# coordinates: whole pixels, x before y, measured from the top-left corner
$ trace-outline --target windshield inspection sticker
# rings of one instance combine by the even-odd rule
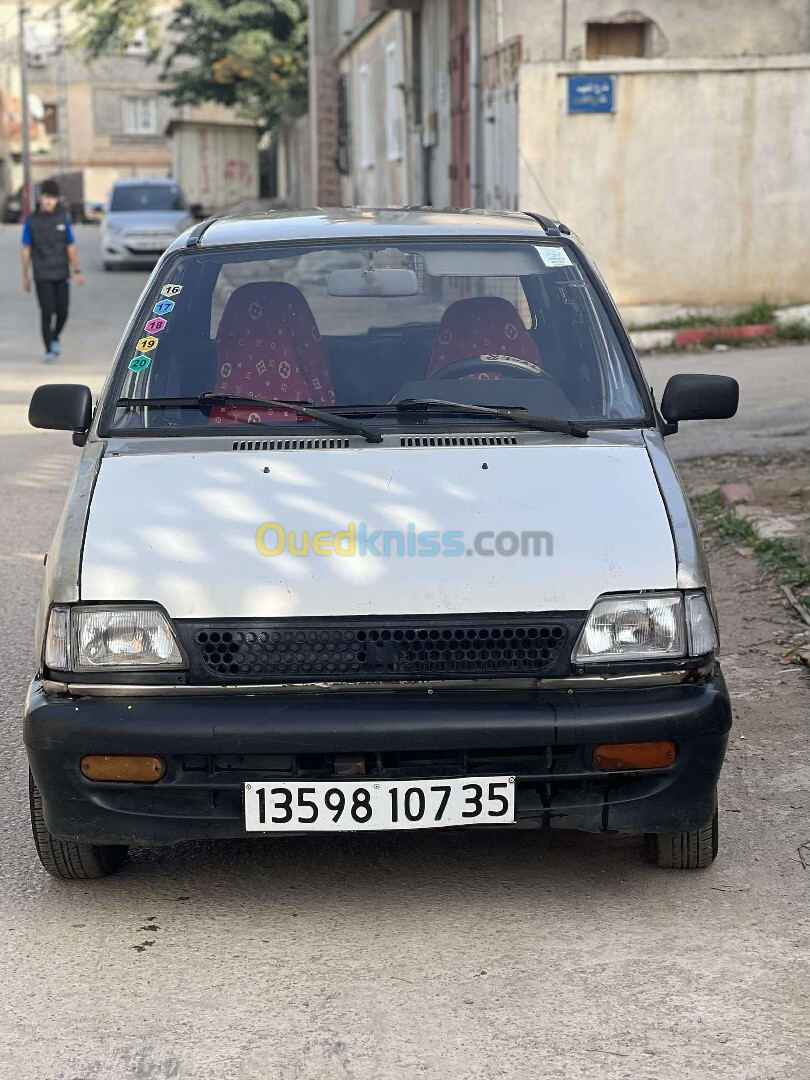
[[[563,248],[542,245],[537,248],[541,258],[545,266],[550,267],[557,267],[572,266],[571,261]]]
[[[175,307],[175,303],[170,300],[167,299],[160,301],[153,307],[153,313],[159,316],[164,316],[169,314]]]
[[[137,344],[136,349],[140,352],[146,353],[152,351],[157,348],[159,342],[157,338],[152,336],[142,338]]]
[[[159,317],[157,317],[147,322],[144,328],[147,333],[151,335],[155,335],[161,333],[165,328],[167,324],[166,320]]]
[[[178,295],[183,290],[183,286],[172,284],[166,284],[161,291],[161,296],[169,298],[172,298]]]
[[[137,373],[147,370],[151,363],[151,358],[148,356],[136,356],[130,361],[128,366],[130,371]]]

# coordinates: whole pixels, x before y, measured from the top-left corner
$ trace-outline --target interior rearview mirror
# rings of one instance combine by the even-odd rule
[[[89,387],[79,384],[48,384],[37,387],[32,396],[28,412],[29,423],[34,427],[55,430],[67,430],[73,432],[75,445],[83,445],[92,420],[92,395]]]
[[[418,282],[416,274],[413,270],[405,268],[371,269],[344,269],[332,271],[328,277],[327,291],[330,296],[343,297],[401,297],[415,295],[418,291]]]
[[[739,386],[737,380],[727,376],[703,374],[679,374],[671,377],[665,388],[660,407],[661,414],[668,424],[675,425],[681,420],[724,419],[733,417],[737,411],[739,395]]]

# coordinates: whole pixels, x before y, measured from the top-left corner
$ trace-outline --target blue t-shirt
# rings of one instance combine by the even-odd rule
[[[31,232],[29,220],[26,219],[23,226],[22,241],[22,246],[31,246]],[[65,235],[66,244],[71,245],[75,244],[75,238],[69,218],[66,222]]]

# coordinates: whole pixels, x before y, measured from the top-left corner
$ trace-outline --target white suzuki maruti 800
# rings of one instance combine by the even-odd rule
[[[34,426],[70,430],[84,452],[49,556],[38,626],[38,667],[28,698],[25,723],[35,844],[45,869],[64,879],[98,878],[120,868],[130,846],[293,832],[527,826],[644,834],[647,858],[665,867],[706,867],[717,854],[716,786],[731,722],[729,700],[716,658],[718,638],[705,557],[663,438],[682,420],[730,417],[738,404],[735,380],[709,375],[674,376],[656,407],[606,287],[567,228],[536,215],[469,212],[338,210],[213,220],[185,233],[162,258],[138,304],[95,412],[86,386],[42,386],[29,407]]]

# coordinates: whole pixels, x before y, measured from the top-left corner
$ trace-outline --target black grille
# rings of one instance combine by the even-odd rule
[[[469,620],[433,618],[429,621],[410,619],[309,620],[295,624],[251,621],[219,625],[189,627],[196,672],[204,681],[229,682],[267,682],[317,680],[435,679],[510,676],[535,677],[567,671],[571,642],[581,623],[581,617],[531,618],[524,616],[492,616]]]
[[[235,441],[232,447],[233,451],[257,451],[296,450],[341,449],[348,448],[351,444],[348,438],[326,438],[290,438],[270,440],[245,440]]]

